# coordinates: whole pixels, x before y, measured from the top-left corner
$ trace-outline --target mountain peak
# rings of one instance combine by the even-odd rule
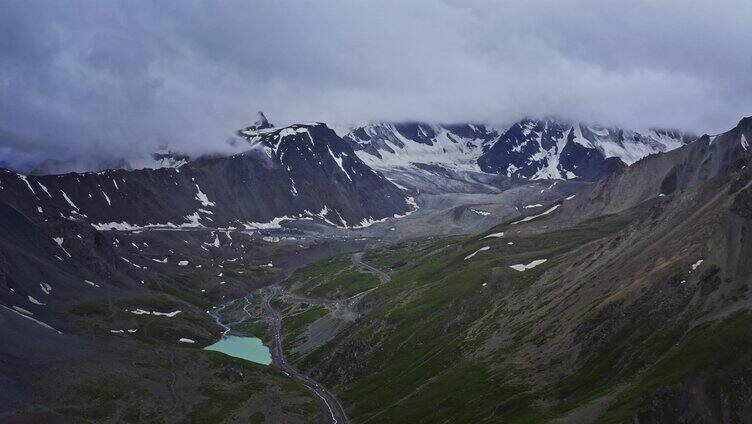
[[[269,123],[268,119],[266,117],[262,111],[258,111],[257,114],[257,121],[252,125],[258,129],[269,128],[273,127],[273,125]]]
[[[263,130],[274,128],[273,124],[270,123],[262,111],[258,111],[256,117],[256,121],[251,125],[240,130],[239,133],[254,133]]]
[[[746,116],[748,117],[743,117],[738,124],[737,127],[743,130],[748,128],[752,128],[752,116]]]

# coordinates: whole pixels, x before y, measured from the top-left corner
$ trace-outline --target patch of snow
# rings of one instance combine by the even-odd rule
[[[181,338],[180,337],[179,342],[193,344],[195,343],[195,341],[191,339],[185,338]]]
[[[350,175],[344,167],[343,164],[343,159],[340,157],[335,156],[330,147],[327,144],[327,148],[330,154],[339,167],[345,174],[350,181],[354,181],[353,180]]]
[[[63,197],[70,206],[77,210],[79,209],[71,200],[63,190],[61,188],[61,192]]]
[[[19,312],[23,313],[27,315],[34,315],[32,312],[25,309],[17,306],[13,306],[13,310],[14,309]]]
[[[243,224],[246,229],[277,229],[282,228],[280,224],[283,221],[289,220],[293,220],[293,218],[286,216],[276,217],[271,220],[267,222],[248,222]]]
[[[40,302],[36,299],[33,297],[29,295],[30,296],[27,296],[30,303],[40,306],[44,306],[46,304],[41,302]]]
[[[213,242],[212,243],[208,243],[206,244],[217,248],[220,246],[219,236],[217,234],[213,234],[215,235],[215,238]]]
[[[125,257],[121,257],[122,260],[135,267],[139,269],[142,269],[142,266],[139,265],[132,262],[126,258]]]
[[[409,190],[405,187],[397,183],[394,179],[387,177],[388,182],[389,181],[398,188],[402,190],[408,191],[406,190]]]
[[[488,235],[483,238],[499,238],[504,236],[504,232],[499,232],[497,233],[493,233]]]
[[[178,266],[187,266],[189,263],[190,262],[186,260],[182,260],[178,262]]]
[[[48,197],[52,198],[51,193],[50,195],[49,191],[45,185],[38,181],[36,181],[39,186],[43,189],[48,196]]]
[[[520,264],[512,265],[509,267],[519,272],[523,272],[528,269],[531,269],[547,261],[547,259],[539,259],[531,262],[527,264]]]
[[[691,265],[692,271],[696,270],[702,263],[703,261],[703,259],[698,260],[698,261]]]
[[[473,257],[479,253],[483,251],[486,251],[490,249],[490,246],[485,246],[468,255],[464,258],[465,261],[472,258]]]
[[[205,193],[203,193],[198,185],[199,184],[195,184],[197,190],[196,199],[200,201],[203,206],[207,207],[211,206],[215,206],[215,202],[211,202],[208,198]]]
[[[62,237],[56,237],[58,238],[53,238],[53,239],[66,254],[70,257],[72,257],[70,253],[63,247],[64,238]]]
[[[62,334],[62,332],[41,321],[34,318],[28,315],[34,315],[32,313],[21,308],[15,306],[14,305],[12,309],[0,304],[2,308],[14,313],[24,318],[32,321],[43,327],[54,331],[58,333],[58,334]],[[27,313],[22,313],[23,310]]]
[[[198,213],[198,212],[195,213],[190,215],[186,215],[185,217],[188,221],[188,223],[182,224],[181,223],[181,227],[189,227],[187,228],[196,227],[201,227],[203,226],[199,221],[201,218]]]
[[[549,209],[539,214],[526,217],[520,220],[513,222],[512,225],[524,222],[527,222],[540,217],[543,216],[547,215],[556,210],[560,205],[557,204]]]
[[[35,196],[36,194],[34,190],[28,180],[26,176],[21,174],[17,174],[19,178],[20,179],[25,182],[28,187]]]
[[[178,310],[170,312],[166,312],[150,311],[152,312],[139,308],[138,309],[130,310],[131,311],[126,310],[126,311],[136,315],[149,315],[160,316],[173,317],[182,312],[181,310]]]
[[[525,205],[524,208],[527,209],[541,207],[544,205],[540,204],[532,204],[530,205]]]

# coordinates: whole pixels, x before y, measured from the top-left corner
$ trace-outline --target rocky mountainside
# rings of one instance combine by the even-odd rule
[[[324,296],[329,309],[307,304],[290,307],[282,320],[291,361],[339,395],[352,422],[543,422],[673,422],[724,422],[748,416],[752,391],[752,316],[749,297],[752,218],[751,117],[726,133],[684,144],[690,138],[669,132],[634,133],[529,120],[502,132],[479,126],[373,125],[357,136],[341,137],[323,123],[274,127],[262,116],[257,123],[239,131],[249,150],[236,156],[193,159],[175,168],[33,176],[0,170],[0,338],[15,341],[0,346],[0,420],[11,410],[42,421],[65,416],[93,420],[125,416],[136,422],[176,413],[176,420],[217,422],[261,412],[279,422],[311,422],[328,417],[311,396],[280,373],[198,350],[216,340],[222,330],[206,312],[273,282],[309,295]],[[442,221],[482,216],[484,232],[448,237],[404,237],[398,245],[383,246],[383,233],[399,234],[401,225],[438,235]],[[323,256],[360,250],[359,260],[390,273],[391,278],[369,278],[361,273],[365,265],[346,256],[318,263],[287,279],[287,272]],[[481,159],[520,167],[513,175],[481,171]],[[236,333],[263,337],[266,326],[254,321],[237,325]],[[370,225],[414,211],[418,186],[422,209],[402,220]],[[326,230],[309,237],[284,226],[297,225]],[[249,301],[231,316],[242,321],[252,308]],[[389,180],[398,175],[414,184],[405,189]],[[575,181],[528,181],[570,177],[577,172]],[[102,391],[116,380],[122,391]]]
[[[637,131],[552,120],[537,120],[525,119],[503,130],[477,124],[433,125],[422,123],[376,123],[357,127],[345,132],[343,138],[351,143],[360,157],[371,166],[381,169],[408,168],[414,164],[440,165],[451,170],[480,171],[521,179],[578,179],[594,181],[645,156],[674,149],[694,140],[695,136],[677,131],[657,129]]]
[[[408,167],[415,163],[428,164],[439,164],[452,169],[479,171],[476,161],[479,155],[488,149],[499,137],[498,131],[479,124],[437,125],[422,123],[374,123],[348,130],[342,137],[351,144],[360,158],[369,165],[379,169],[390,169],[400,167]]]
[[[652,155],[612,174],[597,183],[587,197],[583,196],[577,199],[578,210],[573,214],[578,215],[596,216],[625,210],[649,199],[661,196],[669,196],[686,188],[696,185],[745,166],[751,154],[748,141],[752,136],[752,118],[747,117],[741,120],[736,127],[729,131],[715,136],[703,136],[696,141],[682,148],[659,155]]]
[[[752,132],[752,119],[746,117],[730,132],[648,158],[575,195],[538,207],[480,234],[461,239],[412,241],[367,253],[362,259],[392,273],[391,281],[368,294],[360,308],[361,318],[312,352],[306,338],[290,352],[308,349],[297,363],[343,395],[353,421],[414,422],[601,422],[610,423],[747,422],[752,405],[752,315],[750,298],[752,241],[752,172],[748,142]],[[581,213],[594,201],[596,216]],[[615,201],[628,194],[627,202]]]
[[[0,201],[35,219],[46,219],[53,216],[90,224],[98,229],[183,228],[209,227],[214,228],[264,228],[277,227],[284,221],[316,219],[337,226],[364,226],[377,220],[411,212],[414,207],[397,187],[359,160],[350,147],[322,123],[277,129],[251,137],[255,147],[243,154],[218,158],[205,158],[190,162],[178,168],[148,169],[134,171],[116,170],[93,173],[38,176],[27,176],[0,169]]]

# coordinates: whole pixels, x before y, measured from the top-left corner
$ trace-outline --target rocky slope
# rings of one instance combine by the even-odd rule
[[[712,137],[706,135],[683,148],[674,150],[665,154],[649,156],[627,168],[614,173],[596,184],[587,196],[577,199],[578,210],[574,214],[593,216],[617,212],[634,206],[649,199],[659,196],[667,196],[741,167],[752,153],[749,149],[748,141],[752,136],[752,118],[747,117],[741,120],[736,127],[729,131]]]
[[[752,312],[750,299],[752,235],[752,171],[748,146],[751,119],[746,118],[733,130],[667,154],[652,156],[584,191],[540,208],[476,236],[463,239],[412,242],[367,253],[363,260],[392,271],[392,282],[365,296],[360,319],[321,347],[299,359],[300,364],[343,395],[353,421],[412,422],[664,422],[745,422],[752,407]],[[602,207],[593,217],[583,213],[589,200]],[[666,173],[677,173],[676,184],[665,182]],[[625,202],[619,202],[620,194],[630,194]]]
[[[53,216],[90,224],[98,229],[181,228],[274,228],[284,221],[316,219],[337,226],[363,226],[380,219],[410,212],[414,207],[397,187],[359,160],[350,147],[322,123],[274,130],[252,138],[257,147],[243,154],[219,158],[205,158],[190,162],[178,168],[150,169],[134,171],[117,170],[94,173],[35,176],[26,176],[0,169],[0,201],[13,207],[28,217],[39,220]]]

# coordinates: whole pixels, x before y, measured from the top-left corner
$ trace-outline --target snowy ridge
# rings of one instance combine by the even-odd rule
[[[458,170],[480,171],[477,161],[481,154],[498,135],[497,131],[481,125],[468,124],[451,126],[416,123],[399,124],[395,123],[373,123],[351,129],[342,137],[352,144],[359,158],[372,167],[378,169],[408,168],[417,163],[446,165]]]
[[[513,125],[500,136],[490,149],[482,154],[477,161],[484,172],[501,174],[511,178],[532,179],[578,179],[593,180],[598,179],[625,165],[630,165],[646,156],[675,149],[695,140],[695,136],[672,130],[652,129],[637,131],[611,127],[604,127],[582,123],[571,123],[553,120],[534,120],[526,119]]]
[[[443,125],[420,123],[401,123],[379,122],[352,127],[339,127],[338,131],[353,147],[358,157],[371,167],[382,170],[408,169],[420,164],[437,165],[457,171],[483,172],[524,179],[596,179],[624,165],[629,165],[648,155],[672,150],[694,140],[694,136],[671,130],[649,129],[637,131],[582,123],[570,123],[563,121],[525,119],[501,130],[478,124]]]

